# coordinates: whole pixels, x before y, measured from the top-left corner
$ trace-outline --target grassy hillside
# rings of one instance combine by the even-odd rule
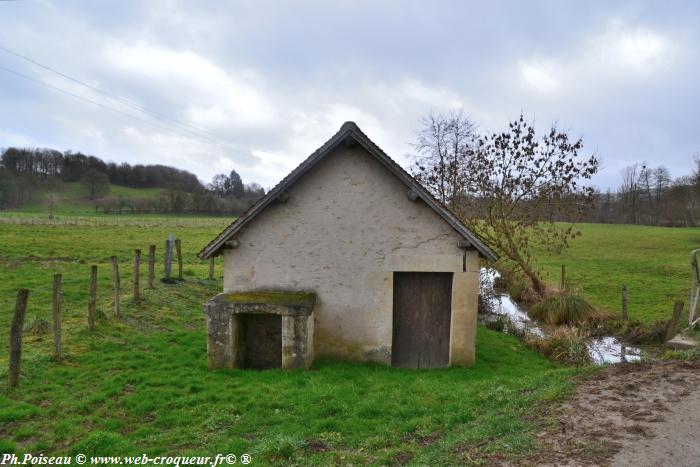
[[[549,282],[559,282],[561,265],[565,263],[568,278],[591,302],[608,310],[619,313],[621,308],[621,286],[627,283],[630,317],[648,323],[661,319],[669,319],[675,300],[683,300],[687,307],[690,285],[690,251],[700,247],[700,228],[669,228],[626,225],[583,224],[579,226],[582,236],[572,241],[569,249],[563,255],[553,255],[542,252],[537,255],[537,262],[543,269]]]
[[[78,182],[69,182],[63,184],[61,190],[56,192],[59,198],[59,202],[55,213],[58,215],[70,216],[79,215],[88,215],[95,214],[95,202],[87,199],[82,185]],[[129,198],[139,198],[152,199],[164,191],[162,188],[140,188],[140,189],[117,185],[111,185],[109,195],[110,196]],[[44,202],[45,194],[40,194],[35,201],[22,207],[20,211],[27,213],[48,213],[48,209]]]
[[[310,371],[206,371],[206,339],[202,303],[221,289],[221,269],[217,264],[217,281],[206,281],[207,265],[195,258],[196,251],[223,227],[224,218],[186,226],[176,219],[143,219],[143,224],[123,226],[25,225],[0,224],[0,446],[3,451],[61,453],[157,455],[251,453],[254,463],[356,464],[363,463],[386,464],[409,460],[421,464],[467,463],[495,453],[507,455],[533,449],[531,417],[545,404],[570,390],[572,370],[557,367],[508,336],[479,328],[476,367],[428,371],[399,370],[377,365],[321,361]],[[51,336],[26,333],[21,388],[13,392],[6,387],[7,337],[16,288],[30,288],[28,325],[38,318],[50,319],[50,279],[56,270],[64,274],[64,345],[67,356],[62,364],[50,361]],[[144,250],[153,242],[160,248],[166,235],[171,231],[183,239],[186,283],[177,285],[157,284],[154,290],[144,290],[142,303],[132,302],[130,261],[135,247]],[[84,328],[89,264],[99,266],[98,319],[96,333],[89,336]],[[113,319],[109,257],[115,253],[122,263],[124,319]]]

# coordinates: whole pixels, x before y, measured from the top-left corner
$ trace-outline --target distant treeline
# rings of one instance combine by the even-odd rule
[[[244,184],[235,170],[228,175],[218,174],[210,184],[204,185],[190,172],[163,165],[150,165],[106,162],[97,157],[76,152],[39,148],[10,148],[2,150],[0,158],[0,209],[16,208],[33,201],[45,201],[51,211],[58,205],[64,182],[80,182],[86,199],[94,202],[95,209],[111,213],[140,213],[155,212],[178,213],[240,214],[265,193],[263,188],[256,183]],[[138,188],[154,188],[163,189],[162,193],[154,197],[131,197],[110,195],[110,184]]]
[[[11,147],[3,150],[0,162],[3,167],[15,174],[33,174],[42,178],[57,177],[66,182],[72,182],[81,181],[85,174],[91,169],[107,175],[110,183],[136,188],[173,188],[188,192],[204,188],[195,175],[186,171],[163,165],[132,165],[125,163],[106,162],[97,157],[69,151],[63,153],[54,149],[34,148],[17,148]]]
[[[700,159],[695,158],[695,167],[692,174],[672,179],[668,169],[662,166],[653,168],[644,163],[638,163],[621,170],[622,181],[617,189],[595,194],[593,207],[585,220],[590,222],[688,227],[700,226]]]

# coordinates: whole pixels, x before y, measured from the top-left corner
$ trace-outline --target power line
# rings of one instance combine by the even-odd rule
[[[139,121],[178,135],[183,136],[180,132],[172,128],[144,119],[132,114],[79,95],[40,80],[33,78],[11,69],[1,66],[0,65],[0,70],[10,73],[27,80],[47,87],[59,92],[84,101],[103,108],[123,115]],[[216,146],[220,146],[220,143],[213,140],[204,138],[202,136],[194,135],[204,141]]]
[[[49,66],[43,64],[29,57],[0,44],[0,49],[10,54],[48,71],[105,96],[115,101],[158,119],[167,121],[199,137],[207,139],[215,143],[222,142],[227,143],[217,136],[211,133],[206,130],[160,113],[148,109],[136,103],[129,99],[115,95],[83,81],[68,75]]]

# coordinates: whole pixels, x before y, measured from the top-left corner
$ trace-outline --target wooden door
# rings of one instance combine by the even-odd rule
[[[449,349],[451,314],[452,273],[420,272],[395,272],[393,287],[393,315],[392,366],[404,368],[427,368],[444,367],[449,365]]]

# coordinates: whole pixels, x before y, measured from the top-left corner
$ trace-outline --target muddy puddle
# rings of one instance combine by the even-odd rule
[[[520,331],[525,331],[537,336],[543,337],[552,332],[554,327],[545,324],[532,319],[523,308],[518,305],[507,293],[494,293],[494,301],[491,313],[479,314],[479,322],[485,323],[507,317],[509,323]],[[591,337],[587,342],[588,352],[593,362],[597,364],[609,364],[638,361],[643,357],[651,356],[653,350],[627,344],[613,336]],[[498,272],[492,269],[482,269],[481,276],[482,288],[493,289],[494,280],[499,276]],[[508,332],[507,326],[504,331]]]

